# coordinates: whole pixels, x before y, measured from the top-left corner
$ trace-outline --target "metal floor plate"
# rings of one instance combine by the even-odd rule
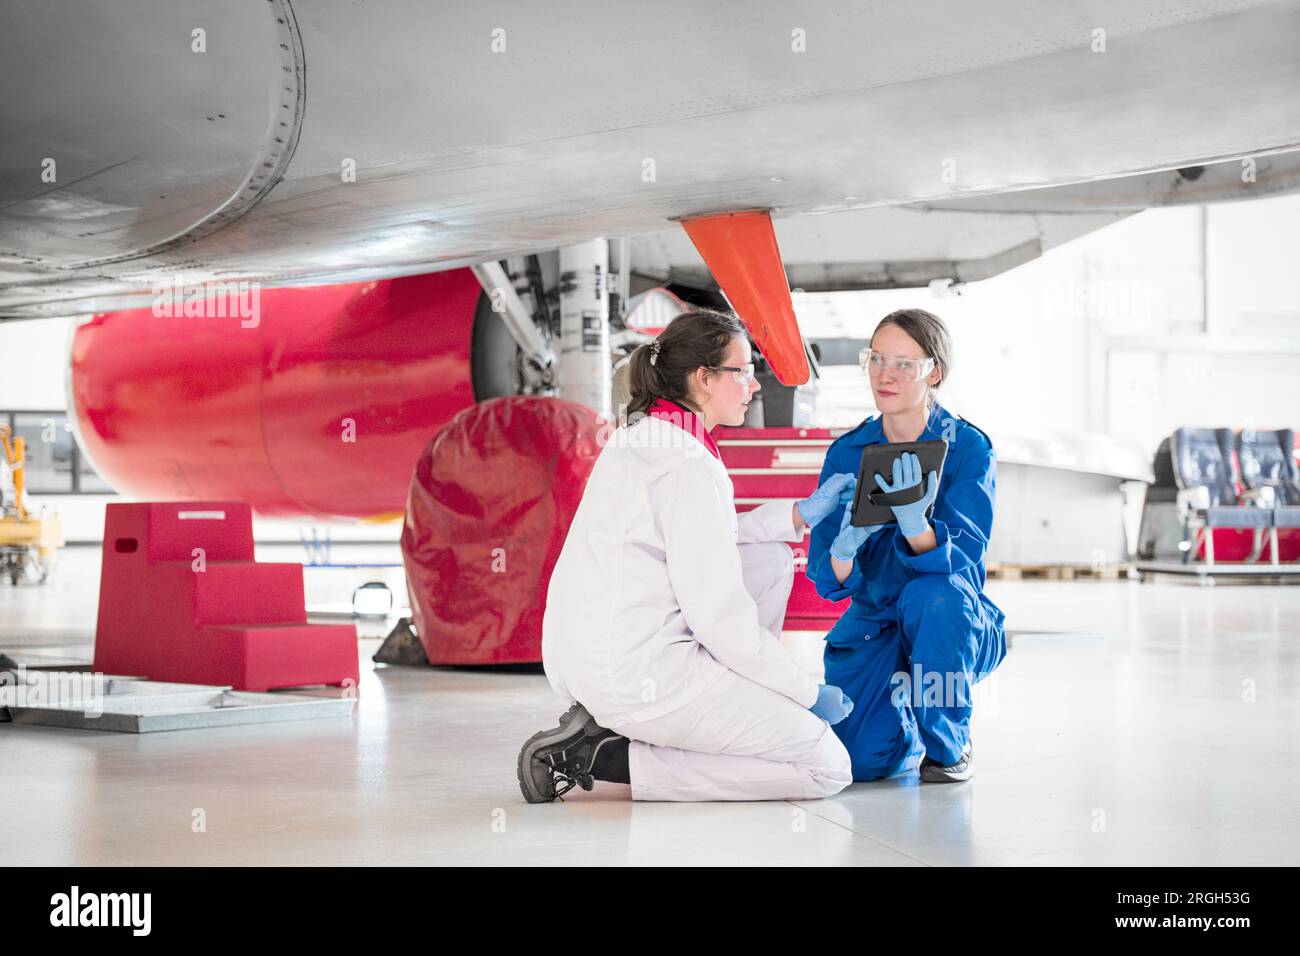
[[[100,691],[92,695],[45,701],[29,705],[20,702],[9,705],[9,716],[13,723],[79,729],[140,733],[230,726],[234,725],[350,716],[356,699],[269,693],[240,692],[226,686],[165,683],[115,678],[104,681]]]

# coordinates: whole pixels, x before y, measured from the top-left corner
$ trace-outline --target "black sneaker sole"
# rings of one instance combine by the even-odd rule
[[[582,705],[575,703],[560,718],[560,726],[539,732],[528,739],[521,749],[517,763],[517,777],[524,799],[529,803],[547,803],[555,800],[554,777],[548,771],[547,786],[542,787],[532,775],[533,757],[539,749],[570,737],[578,729],[584,734],[599,726]]]

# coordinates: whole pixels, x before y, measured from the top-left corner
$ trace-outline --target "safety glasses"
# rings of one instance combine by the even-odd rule
[[[719,366],[705,367],[714,371],[728,371],[732,372],[735,379],[740,385],[747,386],[753,381],[755,374],[755,365],[751,363],[743,367]]]
[[[864,372],[873,377],[878,377],[887,367],[899,378],[909,381],[919,381],[930,373],[935,365],[935,359],[928,357],[920,359],[907,357],[887,356],[868,347],[862,349],[859,355],[859,363]]]

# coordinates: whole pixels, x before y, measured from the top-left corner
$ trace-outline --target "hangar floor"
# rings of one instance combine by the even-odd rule
[[[1300,587],[1027,581],[990,583],[989,593],[1007,612],[1014,639],[1004,666],[981,688],[974,725],[979,774],[965,785],[919,785],[916,776],[856,785],[830,800],[798,803],[632,804],[623,787],[602,784],[559,805],[523,804],[515,779],[515,754],[526,735],[553,722],[562,708],[541,674],[482,670],[373,668],[369,661],[379,641],[363,639],[360,702],[351,719],[139,735],[0,725],[0,818],[5,824],[0,863],[70,865],[397,864],[1071,864],[1295,864],[1300,862],[1300,764]],[[98,551],[73,548],[49,586],[0,587],[0,651],[53,661],[89,656],[94,624]],[[815,667],[819,636],[787,632],[785,641]]]

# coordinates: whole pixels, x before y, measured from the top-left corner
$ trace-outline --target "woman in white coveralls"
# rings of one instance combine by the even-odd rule
[[[597,458],[550,581],[543,623],[543,667],[554,690],[574,703],[556,728],[538,733],[523,745],[517,772],[526,801],[547,803],[576,786],[590,790],[595,779],[630,784],[632,799],[670,801],[808,799],[832,796],[852,782],[849,754],[829,725],[846,717],[853,704],[839,691],[804,674],[779,640],[793,579],[792,541],[852,496],[855,475],[832,475],[809,499],[768,502],[738,517],[730,481],[709,431],[717,424],[741,425],[751,396],[758,390],[748,338],[736,317],[699,309],[676,317],[654,343],[639,347],[630,364],[629,423],[614,430]]]

